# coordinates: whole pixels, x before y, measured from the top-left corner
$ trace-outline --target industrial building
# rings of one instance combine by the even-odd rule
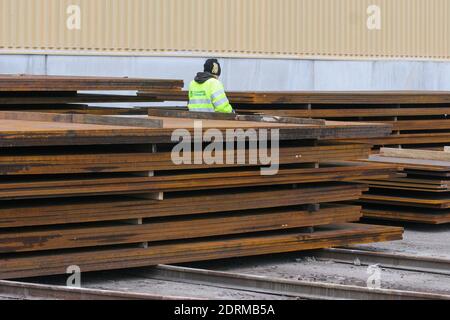
[[[204,57],[212,56],[221,58],[224,65],[223,83],[230,90],[450,90],[449,68],[449,5],[447,0],[376,0],[285,0],[282,5],[278,0],[126,0],[34,0],[1,0],[0,11],[2,24],[0,40],[0,66],[3,73],[117,76],[184,79],[187,84],[201,66]]]

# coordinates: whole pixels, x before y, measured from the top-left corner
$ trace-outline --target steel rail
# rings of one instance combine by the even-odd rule
[[[251,275],[181,267],[175,266],[161,265],[149,270],[141,271],[132,271],[133,275],[160,280],[186,283],[200,285],[268,294],[273,294],[308,299],[333,300],[445,300],[450,300],[450,295],[437,294],[395,290],[387,289],[373,289],[364,287],[335,284],[282,279],[271,277]]]
[[[166,296],[128,292],[104,290],[83,288],[77,288],[69,287],[21,282],[7,281],[0,281],[0,299],[23,300],[192,300],[192,298]]]
[[[313,256],[318,259],[331,260],[340,263],[360,265],[366,266],[371,265],[377,265],[384,268],[418,272],[446,275],[450,275],[450,260],[430,257],[413,256],[399,253],[387,253],[368,250],[348,248],[338,248],[334,249],[327,249],[315,251]]]

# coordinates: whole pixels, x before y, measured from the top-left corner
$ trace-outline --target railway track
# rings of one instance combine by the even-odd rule
[[[166,281],[178,282],[201,285],[252,292],[274,294],[305,299],[338,300],[350,299],[355,300],[450,300],[450,295],[386,289],[373,289],[364,287],[356,286],[282,279],[271,277],[242,274],[165,265],[161,265],[146,271],[133,271],[132,274],[137,276]]]
[[[314,252],[313,256],[318,259],[331,260],[340,263],[353,264],[366,266],[373,265],[377,265],[384,268],[427,273],[446,275],[450,275],[450,260],[446,259],[413,256],[404,254],[379,252],[368,250],[348,248],[339,248],[335,249],[325,249]]]
[[[22,282],[6,281],[0,281],[0,300],[192,300],[192,298],[184,297],[179,297],[145,294],[120,291],[103,290],[82,288],[76,288],[61,286],[38,284]]]

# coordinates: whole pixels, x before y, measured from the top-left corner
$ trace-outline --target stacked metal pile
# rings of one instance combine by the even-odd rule
[[[136,96],[136,90],[158,90],[171,94],[182,93],[183,81],[177,80],[141,79],[106,77],[84,77],[60,76],[14,75],[0,75],[0,110],[7,111],[33,111],[67,113],[97,113],[101,114],[124,113],[131,110],[120,108],[103,108],[89,107],[88,104],[97,103],[120,103],[147,102],[151,99]]]
[[[172,159],[174,129],[183,129],[185,139],[196,133],[193,119],[166,114],[144,118],[9,112],[0,112],[0,175],[0,279],[65,273],[69,266],[79,266],[82,272],[255,255],[400,239],[403,231],[398,228],[347,223],[360,219],[360,207],[341,203],[359,198],[366,185],[350,182],[361,179],[387,178],[394,169],[392,165],[351,162],[345,160],[367,156],[369,148],[358,144],[336,143],[333,139],[372,137],[390,134],[390,127],[386,125],[353,124],[300,119],[275,122],[271,119],[243,118],[236,120],[203,120],[203,131],[213,128],[221,132],[227,129],[280,130],[280,169],[277,175],[260,175],[263,164],[251,165],[222,164],[218,165],[196,164],[175,165]],[[188,154],[193,158],[202,154],[201,149]],[[246,144],[246,155],[251,151],[251,144]],[[223,143],[231,142],[226,138]]]
[[[378,146],[405,146],[410,147],[439,146],[448,145],[450,141],[450,96],[450,92],[400,92],[391,91],[387,92],[232,92],[228,93],[229,99],[240,114],[262,114],[291,117],[323,119],[345,121],[381,122],[393,125],[393,134],[387,137],[366,138],[354,140]],[[187,92],[180,92],[163,94],[157,91],[142,90],[140,96],[163,101],[187,101]]]
[[[393,126],[393,133],[389,136],[381,136],[373,138],[358,138],[345,141],[356,143],[366,143],[376,147],[389,146],[413,148],[427,148],[432,149],[441,148],[450,144],[450,92],[390,92],[231,92],[228,96],[240,114],[260,114],[306,118],[318,118],[351,122],[356,121],[385,123]],[[370,182],[370,191],[364,194],[364,216],[372,218],[437,224],[450,222],[450,214],[447,209],[447,183],[446,179],[447,167],[427,165],[418,172],[414,163],[409,163],[405,173],[399,173],[398,177],[378,181],[365,179],[361,182]],[[168,101],[187,101],[186,92],[170,93],[166,95],[146,90],[140,93],[141,96]]]
[[[387,179],[365,180],[370,186],[370,192],[363,195],[361,202],[364,206],[363,210],[364,216],[376,219],[391,220],[432,224],[439,224],[450,223],[450,152],[442,151],[398,149],[381,149],[380,154],[371,156],[370,160],[375,163],[379,162],[396,164],[404,169],[397,177],[391,177]]]

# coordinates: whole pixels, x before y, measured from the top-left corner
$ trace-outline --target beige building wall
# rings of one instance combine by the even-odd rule
[[[0,53],[98,54],[127,55],[177,55],[198,56],[213,55],[225,57],[263,57],[357,59],[427,59],[450,60],[450,0],[444,0],[0,0]]]

